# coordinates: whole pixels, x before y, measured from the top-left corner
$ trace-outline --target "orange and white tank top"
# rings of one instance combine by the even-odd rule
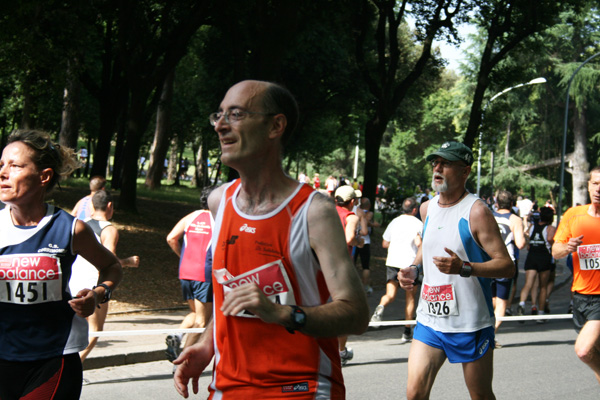
[[[337,338],[316,338],[297,332],[291,334],[283,326],[266,323],[246,311],[234,316],[225,317],[220,310],[226,292],[241,284],[256,283],[271,301],[287,305],[316,306],[326,303],[330,298],[320,266],[310,247],[307,218],[308,208],[316,192],[308,185],[302,184],[276,209],[265,215],[247,215],[238,209],[236,199],[241,187],[240,180],[235,180],[225,189],[215,220],[213,247],[214,331],[215,361],[212,383],[209,388],[212,399],[260,398],[265,399],[343,399],[345,394],[338,349]]]

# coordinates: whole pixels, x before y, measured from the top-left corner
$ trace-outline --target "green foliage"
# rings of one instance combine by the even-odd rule
[[[555,181],[546,179],[542,176],[538,176],[521,171],[517,166],[507,165],[502,156],[495,163],[493,181],[494,187],[494,191],[501,189],[507,190],[513,193],[530,193],[534,189],[535,193],[548,194],[557,184]],[[491,186],[492,175],[488,173],[481,181],[483,186]]]
[[[302,112],[297,132],[285,149],[285,164],[293,170],[321,172],[323,183],[327,174],[351,176],[357,135],[360,148],[359,175],[375,164],[379,174],[368,179],[381,181],[404,197],[418,184],[429,187],[430,169],[423,157],[447,139],[463,140],[469,127],[477,85],[485,85],[482,101],[506,88],[543,75],[549,83],[512,91],[492,102],[483,118],[483,184],[491,185],[490,150],[496,155],[494,186],[546,191],[558,179],[556,166],[523,173],[517,167],[558,156],[561,143],[564,93],[568,79],[583,60],[599,51],[599,16],[596,2],[579,0],[528,2],[501,0],[471,0],[460,3],[460,11],[454,15],[458,1],[417,0],[408,2],[359,0],[312,2],[231,0],[225,5],[207,0],[180,2],[161,0],[140,3],[49,1],[26,0],[19,2],[4,2],[0,9],[0,127],[3,132],[19,125],[27,115],[37,128],[58,132],[67,61],[72,62],[85,85],[80,104],[82,126],[80,143],[96,137],[106,120],[106,109],[114,110],[115,126],[108,130],[111,135],[125,124],[131,93],[149,82],[154,84],[147,96],[146,118],[152,122],[140,135],[142,152],[146,154],[151,142],[154,119],[150,118],[160,83],[156,81],[171,65],[165,62],[174,52],[185,51],[185,55],[177,64],[171,127],[188,159],[193,146],[207,147],[213,163],[220,151],[214,131],[207,121],[207,115],[215,110],[228,87],[242,79],[266,79],[284,83],[296,96]],[[599,70],[595,61],[580,71],[570,90],[577,108],[585,105],[588,117],[589,159],[600,163],[599,89]],[[480,28],[460,77],[443,71],[443,60],[438,52],[423,55],[430,32],[435,38],[457,42],[456,26],[472,16]],[[206,6],[203,24],[183,50],[170,38],[185,26],[186,14],[199,5]],[[378,160],[366,159],[366,146],[379,144]],[[488,71],[480,66],[487,45],[492,51]],[[436,9],[443,3],[447,6],[442,21],[436,20]],[[426,62],[419,74],[412,74],[421,58]],[[517,45],[511,42],[528,32]]]

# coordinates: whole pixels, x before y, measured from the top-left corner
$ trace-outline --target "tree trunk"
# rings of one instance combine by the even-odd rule
[[[118,104],[124,103],[119,97],[111,98],[115,93],[108,88],[104,90],[99,99],[100,109],[100,118],[97,144],[94,154],[94,161],[90,175],[93,176],[97,175],[106,176],[106,173],[111,146],[111,142],[117,126],[118,110]]]
[[[363,197],[367,197],[374,205],[375,200],[375,196],[378,177],[379,159],[379,152],[384,132],[387,126],[388,120],[381,117],[376,117],[367,122],[366,126],[365,137],[370,139],[365,140],[365,159],[364,174]]]
[[[201,187],[205,187],[210,185],[210,178],[209,174],[210,172],[208,162],[208,156],[209,158],[208,149],[208,144],[203,143],[199,150],[199,164],[201,164],[201,169],[202,183]]]
[[[167,154],[169,143],[171,107],[173,95],[174,71],[167,75],[163,86],[161,96],[157,109],[156,125],[149,163],[148,173],[146,177],[145,184],[149,189],[153,190],[160,187],[164,169],[164,161]]]
[[[31,112],[35,109],[31,86],[30,78],[30,74],[26,74],[24,79],[22,91],[23,99],[22,116],[20,124],[20,128],[25,129],[35,129],[35,122]]]
[[[127,123],[127,135],[123,153],[123,166],[119,207],[125,211],[136,212],[137,173],[139,154],[143,133],[147,127],[149,118],[145,112],[150,94],[150,91],[142,90],[138,90],[137,93],[132,93],[131,98],[131,104],[129,108],[129,117]]]
[[[63,101],[63,106],[60,132],[59,137],[59,144],[65,147],[69,147],[77,151],[77,144],[79,129],[79,110],[80,88],[80,83],[78,77],[75,76],[72,69],[71,62],[68,61],[66,86],[64,90]]]
[[[176,186],[180,186],[180,179],[183,173],[182,165],[183,161],[183,154],[185,146],[184,143],[179,143],[179,139],[178,141],[177,152],[176,165],[175,167],[176,171],[175,175],[174,184]],[[178,145],[181,144],[181,146]]]
[[[111,185],[113,189],[121,189],[123,171],[124,165],[124,150],[125,138],[127,134],[126,117],[127,116],[123,115],[119,118],[118,125],[117,134],[115,148],[114,153],[112,174]]]
[[[506,139],[505,150],[504,154],[506,162],[506,166],[509,166],[509,153],[510,155],[509,148],[510,139],[511,129],[511,121],[510,118],[507,125],[506,134]]]
[[[171,144],[170,155],[168,161],[167,179],[170,181],[174,181],[177,174],[177,162],[178,142],[176,137],[172,137]]]
[[[201,156],[202,147],[193,142],[192,145],[193,162],[194,168],[194,173],[191,180],[191,185],[195,187],[201,187],[203,186],[202,182],[200,178],[201,174],[200,170],[202,166],[202,154]]]
[[[587,143],[586,120],[586,105],[583,105],[580,110],[576,108],[574,122],[574,156],[572,160],[572,169],[568,172],[572,172],[573,182],[572,205],[588,203],[588,192],[587,188],[589,165],[586,148]]]

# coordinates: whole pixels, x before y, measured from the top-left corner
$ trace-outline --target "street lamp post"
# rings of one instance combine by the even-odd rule
[[[483,120],[486,111],[491,102],[502,95],[512,90],[520,87],[532,85],[537,84],[545,83],[548,81],[542,77],[537,78],[533,79],[528,82],[519,84],[505,89],[491,97],[485,105],[482,112],[482,116],[480,125],[479,130],[479,142],[478,157],[477,180],[477,196],[480,197],[481,164],[482,144],[482,128]]]
[[[357,131],[357,136],[356,140],[355,153],[354,166],[353,175],[353,179],[356,180],[357,178],[358,165],[359,155],[359,146],[360,136],[360,132]]]

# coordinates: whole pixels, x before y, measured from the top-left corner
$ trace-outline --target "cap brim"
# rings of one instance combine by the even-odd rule
[[[435,157],[441,157],[449,161],[464,161],[463,159],[451,153],[439,151],[431,154],[426,157],[427,162],[428,161],[432,161]]]

